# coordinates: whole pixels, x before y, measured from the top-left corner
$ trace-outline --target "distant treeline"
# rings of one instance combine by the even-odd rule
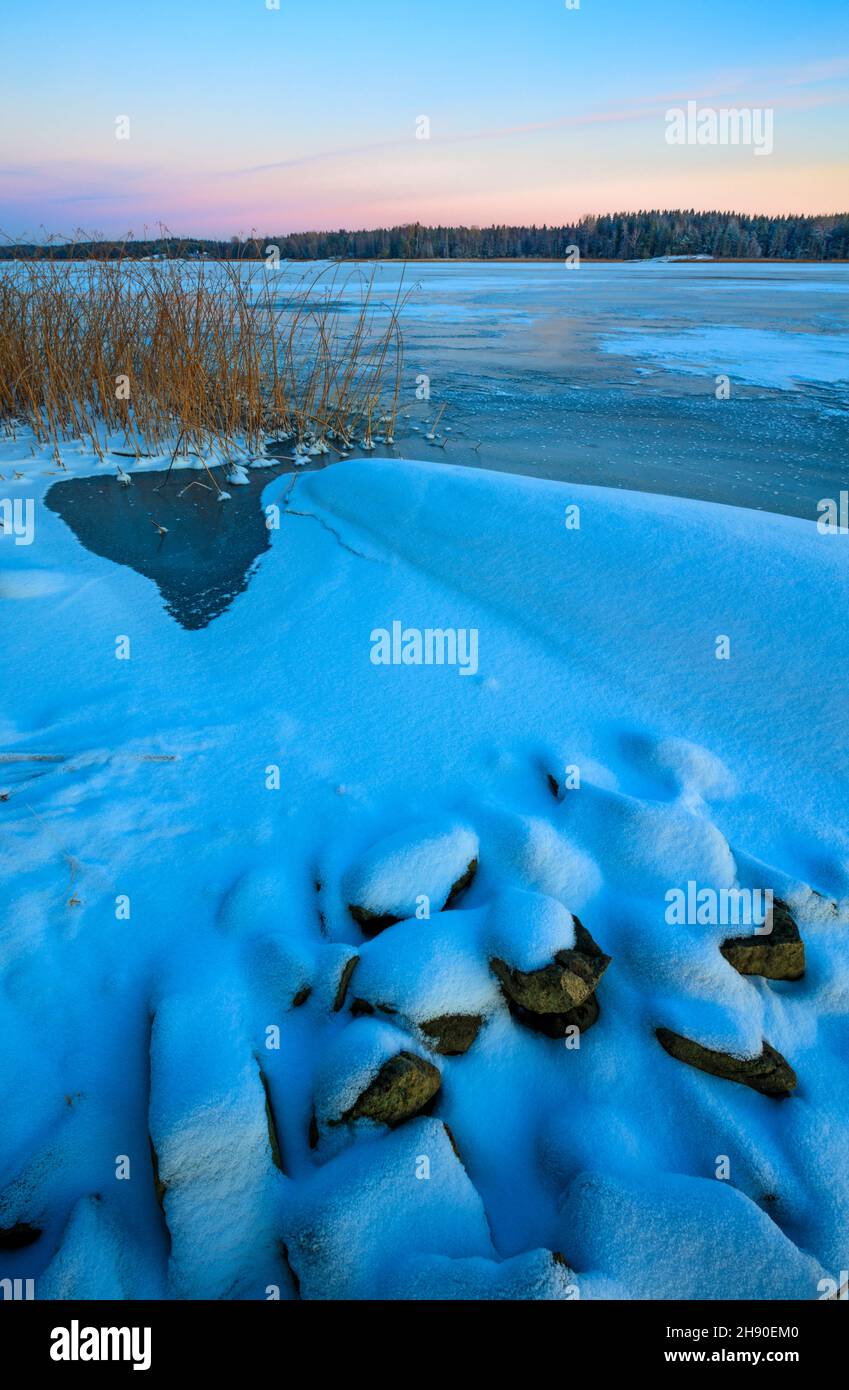
[[[820,216],[751,216],[744,213],[680,211],[640,211],[587,217],[572,225],[558,226],[425,227],[419,223],[367,231],[306,232],[214,240],[165,236],[152,240],[62,242],[48,245],[26,244],[0,246],[0,259],[26,257],[68,259],[81,256],[117,257],[184,256],[232,260],[261,258],[272,245],[284,260],[363,259],[562,259],[577,245],[581,257],[619,260],[642,259],[660,256],[712,256],[717,258],[826,260],[849,259],[849,213]]]

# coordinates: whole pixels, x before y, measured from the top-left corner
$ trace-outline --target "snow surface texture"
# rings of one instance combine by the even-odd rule
[[[47,455],[7,440],[0,447],[2,489],[36,501],[34,544],[0,538],[5,656],[0,687],[3,913],[0,935],[0,1227],[41,1231],[25,1248],[0,1250],[0,1276],[36,1277],[37,1297],[813,1298],[847,1266],[849,1215],[849,847],[845,705],[849,639],[840,601],[849,574],[849,541],[797,520],[663,498],[409,463],[347,462],[299,479],[247,592],[202,632],[177,627],[148,579],[86,552],[41,499],[58,474]],[[794,984],[741,977],[718,951],[724,928],[667,924],[664,893],[687,884],[770,887],[793,906],[806,945],[807,974]],[[574,943],[575,914],[613,960],[597,989],[602,1015],[576,1049],[531,1031],[509,1013],[489,958],[534,970]],[[769,1040],[798,1072],[798,1090],[782,1104],[670,1058],[653,1035],[659,1025],[743,1057]],[[433,1107],[391,1130],[370,1120],[331,1124],[398,1052],[429,1060],[442,1076]],[[479,673],[461,680],[457,666],[374,665],[371,633],[404,627],[478,629]],[[464,1056],[435,1056],[421,1024],[455,1013],[480,1017],[480,1033]],[[353,897],[401,920],[367,942],[349,911]],[[443,899],[474,856],[478,872],[445,912]],[[95,460],[68,452],[70,471],[96,473]],[[581,506],[580,530],[564,526],[565,507]],[[716,660],[716,636],[730,637],[730,661]],[[115,659],[117,637],[130,637],[130,660]],[[263,501],[279,499],[286,479],[270,483]],[[63,761],[9,762],[31,752]]]

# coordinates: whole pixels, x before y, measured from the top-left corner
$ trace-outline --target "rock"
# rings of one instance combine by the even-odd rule
[[[278,1130],[274,1113],[270,1089],[267,1077],[262,1068],[258,1067],[260,1079],[263,1086],[265,1115],[270,1149],[274,1165],[279,1171],[284,1172]]]
[[[366,907],[350,903],[349,911],[367,939],[372,939],[388,927],[407,919],[393,914],[375,912]],[[452,884],[444,901],[436,910],[442,911],[450,909],[461,894],[469,887],[475,876],[479,861],[475,858],[470,861],[464,871]]]
[[[774,980],[797,981],[803,977],[805,969],[805,948],[796,923],[787,905],[777,898],[773,904],[772,933],[725,939],[720,948],[721,953],[738,972],[744,975],[755,975]]]
[[[454,881],[444,902],[442,910],[450,910],[454,905],[457,899],[463,894],[473,881],[478,868],[478,858],[473,858],[469,862],[463,874]]]
[[[457,1159],[462,1163],[462,1160],[455,1136],[447,1123],[443,1122],[443,1129],[448,1139],[454,1154]]]
[[[300,1299],[301,1293],[301,1287],[300,1280],[290,1261],[289,1254],[289,1250],[287,1244],[281,1240],[278,1247],[283,1264],[290,1278],[295,1299]]]
[[[339,1012],[343,1007],[352,975],[361,958],[355,953],[345,963],[342,969],[333,1003],[333,1012]]]
[[[378,913],[357,904],[349,904],[349,912],[366,937],[370,939],[389,927],[404,919],[398,916],[387,913]]]
[[[582,1034],[589,1030],[597,1021],[600,1015],[600,1007],[597,997],[594,992],[581,1005],[562,1013],[535,1013],[507,999],[512,1016],[520,1023],[533,1030],[555,1039],[563,1039],[570,1028],[577,1027]]]
[[[465,1054],[475,1041],[484,1021],[481,1015],[446,1014],[420,1024],[421,1032],[426,1036],[429,1046],[440,1055],[452,1056]]]
[[[796,1074],[784,1057],[765,1040],[760,1056],[748,1058],[738,1058],[723,1052],[708,1049],[693,1040],[663,1028],[657,1028],[656,1037],[667,1053],[676,1059],[715,1076],[742,1084],[772,1099],[786,1099],[797,1086]]]
[[[602,952],[578,918],[574,918],[575,930],[575,947],[557,952],[552,963],[535,971],[524,972],[514,968],[499,958],[492,958],[490,964],[510,1002],[534,1014],[564,1014],[580,1006],[591,996],[612,959]]]
[[[385,1062],[374,1079],[353,1105],[339,1120],[330,1122],[336,1125],[365,1117],[393,1128],[425,1110],[440,1088],[441,1076],[437,1068],[423,1058],[413,1053],[400,1051]]]
[[[162,1180],[160,1176],[158,1155],[152,1137],[148,1135],[153,1177],[154,1187],[158,1204],[164,1213],[165,1208],[164,1201],[167,1189],[166,1185]]]
[[[398,1015],[398,1010],[388,1005],[381,1003],[373,1004],[369,1001],[361,997],[357,997],[352,1001],[350,1012],[355,1017],[372,1016],[378,1013],[388,1017],[394,1017]]]

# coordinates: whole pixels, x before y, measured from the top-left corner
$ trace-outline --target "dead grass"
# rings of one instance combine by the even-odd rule
[[[139,456],[197,455],[212,467],[260,455],[270,439],[290,439],[297,454],[322,453],[394,438],[403,359],[399,316],[405,300],[400,287],[392,304],[376,303],[374,277],[333,264],[298,279],[264,262],[89,260],[37,260],[6,263],[0,273],[0,419],[8,430],[20,422],[29,426],[40,443],[51,445],[59,463],[63,442],[83,439],[101,458],[114,449]]]

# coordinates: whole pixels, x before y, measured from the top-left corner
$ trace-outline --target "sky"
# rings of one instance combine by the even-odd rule
[[[649,0],[292,0],[2,0],[3,81],[0,87],[0,231],[18,239],[85,232],[141,236],[163,224],[175,235],[223,236],[404,223],[563,223],[593,213],[650,207],[716,208],[765,213],[843,211],[849,204],[849,7],[844,0],[714,0],[710,5]],[[704,107],[770,110],[773,125],[772,152],[758,155],[753,146],[669,144],[667,112],[692,101]]]

